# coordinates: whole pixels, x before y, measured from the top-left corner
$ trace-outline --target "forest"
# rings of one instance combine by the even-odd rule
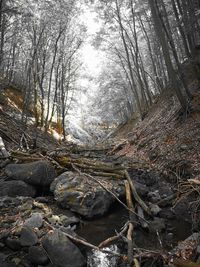
[[[200,0],[9,0],[0,0],[0,267],[123,267],[193,267],[200,266],[200,74]]]

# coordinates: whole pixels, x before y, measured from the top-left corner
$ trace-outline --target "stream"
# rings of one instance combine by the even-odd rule
[[[136,246],[140,248],[151,250],[161,250],[163,249],[170,250],[177,245],[178,241],[184,240],[191,235],[191,225],[189,222],[179,219],[173,219],[171,220],[167,220],[167,226],[165,230],[161,232],[159,236],[154,231],[154,233],[140,227],[136,227],[134,231],[134,238]],[[102,218],[97,219],[90,221],[84,221],[83,225],[76,232],[85,239],[95,245],[97,245],[109,237],[115,235],[124,225],[128,219],[128,215],[126,210],[118,204],[115,204],[107,215]],[[87,252],[87,267],[119,267],[126,266],[119,261],[118,257],[112,256],[109,254],[93,250]],[[117,242],[105,249],[114,252],[127,254],[125,244],[121,242]],[[156,264],[151,266],[157,266]]]

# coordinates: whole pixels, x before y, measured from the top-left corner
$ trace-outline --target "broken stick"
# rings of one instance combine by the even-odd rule
[[[135,187],[127,171],[127,170],[123,173],[125,173],[125,176],[129,183],[131,188],[132,193],[134,198],[143,209],[147,214],[151,215],[150,209],[149,208],[140,197],[137,192]]]

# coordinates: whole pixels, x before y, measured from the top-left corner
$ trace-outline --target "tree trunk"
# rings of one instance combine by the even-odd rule
[[[183,109],[186,110],[187,106],[187,101],[185,97],[181,91],[178,80],[176,76],[175,70],[174,70],[170,56],[168,43],[167,42],[164,31],[163,32],[163,27],[158,14],[155,2],[155,0],[148,0],[151,11],[152,17],[154,23],[155,31],[160,42],[162,48],[166,66],[167,68],[168,75],[174,91],[175,91],[176,94]]]

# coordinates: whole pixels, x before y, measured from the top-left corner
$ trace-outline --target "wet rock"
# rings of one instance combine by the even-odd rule
[[[36,265],[43,265],[41,266],[48,264],[49,260],[45,251],[42,247],[34,246],[29,248],[28,257],[31,263],[35,264]]]
[[[3,196],[15,197],[16,196],[27,196],[34,197],[36,193],[36,190],[30,185],[29,185],[22,181],[3,181],[1,182],[0,183],[0,195]]]
[[[85,259],[78,248],[61,232],[59,231],[54,231],[53,233],[49,233],[42,241],[42,244],[45,250],[49,256],[54,265],[58,267],[72,267],[70,266],[77,267],[81,267],[85,265]]]
[[[33,214],[30,218],[26,220],[24,225],[29,227],[36,228],[41,228],[43,224],[43,218],[42,214],[38,213],[34,213],[36,214]]]
[[[54,181],[51,185],[51,190],[54,194],[56,200],[62,207],[70,210],[88,218],[91,218],[95,216],[99,216],[105,214],[108,210],[111,205],[114,201],[114,198],[99,185],[96,183],[90,180],[89,184],[87,180],[84,176],[75,173],[69,172],[65,172],[54,180]],[[113,181],[110,184],[107,182],[106,186],[111,189],[117,187],[116,184],[114,186],[113,183],[118,183]],[[103,178],[99,178],[101,182],[103,181]]]
[[[56,176],[56,173],[54,168],[49,162],[43,161],[38,161],[36,162],[24,164],[11,164],[7,165],[5,171],[8,176],[9,177],[15,180],[20,180],[25,182],[28,184],[32,185],[49,186],[53,180]]]
[[[166,227],[164,219],[156,217],[155,217],[153,221],[150,221],[149,226],[150,231],[153,232],[158,232],[156,231],[161,232],[164,230],[165,230]]]
[[[21,249],[21,243],[19,239],[16,239],[8,237],[6,241],[6,246],[14,251],[17,251]]]
[[[21,246],[33,246],[37,244],[38,242],[38,238],[33,229],[32,229],[28,227],[23,227],[21,233],[20,240]]]

